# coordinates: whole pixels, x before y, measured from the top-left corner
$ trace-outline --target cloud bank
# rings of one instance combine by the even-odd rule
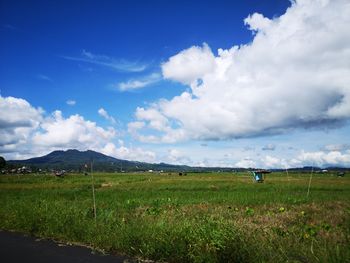
[[[134,128],[134,133],[139,140],[151,142],[173,142],[192,139],[209,140],[216,140],[277,134],[300,128],[311,128],[322,129],[336,127],[348,121],[350,117],[350,33],[348,26],[350,22],[350,3],[346,0],[318,0],[314,1],[296,0],[282,16],[271,19],[256,13],[250,15],[243,21],[254,36],[251,43],[226,49],[220,49],[215,54],[206,43],[201,46],[193,46],[171,57],[162,66],[163,78],[186,84],[190,89],[169,100],[163,99],[145,108],[137,108],[135,115],[137,123],[143,123],[138,130]],[[157,130],[158,136],[149,136],[147,130]]]
[[[155,154],[150,151],[146,151],[141,148],[125,147],[123,144],[118,147],[113,143],[117,136],[117,131],[113,128],[104,128],[78,114],[72,115],[68,117],[64,117],[61,111],[56,110],[51,115],[47,116],[43,109],[34,107],[24,99],[11,97],[0,97],[0,155],[5,156],[6,159],[23,159],[40,156],[48,153],[54,150],[63,150],[70,149],[87,150],[89,149],[105,153],[115,157],[131,160],[142,161],[146,161],[155,160]],[[102,107],[98,112],[110,121],[115,121]]]
[[[0,154],[7,159],[23,159],[43,155],[55,150],[64,150],[74,148],[80,150],[95,150],[117,158],[139,161],[152,162],[164,162],[183,165],[201,166],[250,167],[277,168],[299,167],[307,165],[315,165],[323,167],[330,166],[350,166],[350,152],[348,144],[332,144],[326,145],[319,151],[310,151],[300,150],[288,159],[279,157],[279,153],[271,151],[279,148],[274,144],[268,144],[261,148],[260,153],[253,148],[236,149],[230,154],[233,149],[224,150],[219,154],[207,145],[205,150],[214,155],[209,159],[204,155],[198,157],[198,149],[186,148],[171,148],[164,152],[155,152],[130,145],[126,147],[122,141],[115,142],[118,137],[117,131],[113,128],[104,128],[78,114],[65,117],[60,110],[47,115],[43,109],[34,107],[24,99],[11,97],[0,97],[0,111],[4,114],[0,114]],[[152,125],[155,129],[160,129],[169,124],[159,114],[156,122],[154,119],[158,111],[150,112],[140,110],[139,114],[144,118],[153,120]],[[132,133],[143,128],[144,122],[129,123],[129,132]],[[264,154],[265,150],[269,150],[268,154]],[[243,152],[245,157],[240,159]],[[203,149],[199,149],[200,153],[203,153]],[[100,111],[105,113],[109,116],[106,111]]]
[[[270,169],[273,168],[288,168],[309,166],[326,167],[332,167],[336,166],[345,167],[350,167],[350,150],[344,151],[329,151],[331,152],[320,151],[310,152],[302,150],[297,155],[290,159],[277,157],[277,156],[266,155],[259,158],[253,158],[247,157],[235,163],[234,167],[252,168],[257,167]]]

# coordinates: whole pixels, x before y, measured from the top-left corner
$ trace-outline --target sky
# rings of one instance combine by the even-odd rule
[[[134,0],[130,1],[70,1],[0,0],[0,155],[8,159],[23,159],[45,155],[54,150],[76,149],[81,150],[91,149],[117,158],[155,163],[161,162],[199,166],[284,168],[315,165],[320,167],[335,166],[350,167],[350,69],[350,2],[346,0],[315,0],[181,1]]]

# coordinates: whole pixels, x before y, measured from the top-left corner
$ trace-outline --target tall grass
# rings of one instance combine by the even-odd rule
[[[310,195],[306,197],[308,186],[309,174],[273,174],[262,184],[255,184],[247,174],[191,174],[181,177],[175,175],[157,174],[95,174],[96,200],[96,224],[94,220],[94,212],[91,194],[91,178],[83,175],[69,175],[62,179],[44,175],[15,177],[7,176],[0,177],[0,228],[24,232],[68,242],[77,242],[113,253],[120,253],[140,258],[171,262],[343,262],[350,261],[349,243],[350,231],[350,181],[348,177],[340,178],[328,175],[314,175]]]

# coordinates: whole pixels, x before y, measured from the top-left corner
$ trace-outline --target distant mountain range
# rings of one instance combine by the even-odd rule
[[[182,165],[175,165],[163,163],[158,164],[125,160],[119,159],[105,155],[101,153],[89,150],[85,151],[80,151],[72,149],[65,151],[54,151],[45,156],[33,158],[25,160],[13,160],[7,161],[8,164],[17,165],[23,165],[41,169],[51,170],[52,169],[59,170],[90,171],[91,164],[92,162],[94,171],[103,171],[107,172],[124,171],[146,171],[150,170],[159,171],[199,171],[197,172],[211,170],[216,171],[219,169],[225,171],[229,170],[232,171],[232,168],[211,168],[193,167]]]
[[[151,163],[123,160],[108,156],[101,153],[89,150],[85,151],[80,151],[73,149],[69,150],[63,151],[54,151],[44,156],[23,160],[13,160],[7,161],[8,165],[19,167],[20,166],[28,166],[33,169],[52,170],[64,170],[71,171],[73,170],[79,172],[90,171],[91,167],[91,163],[93,163],[93,170],[96,171],[112,172],[129,171],[147,171],[151,170],[168,172],[172,171],[181,172],[205,172],[220,171],[224,172],[253,170],[252,169],[238,168],[208,167],[194,167],[183,165],[177,165],[162,163]],[[315,167],[305,167],[299,168],[288,169],[288,170],[301,171],[321,170],[321,168]],[[334,167],[328,167],[327,170],[350,170],[346,168]],[[285,169],[272,169],[272,171],[285,171]]]
[[[93,169],[97,171],[105,171],[109,172],[114,171],[129,171],[161,169],[162,164],[153,164],[119,159],[105,155],[101,153],[89,150],[85,151],[80,151],[72,149],[71,150],[61,151],[54,151],[44,156],[23,160],[13,160],[6,162],[9,164],[18,164],[25,165],[42,169],[59,169],[81,171],[90,171],[91,163],[93,163]],[[178,169],[181,167],[169,165],[165,165],[169,169],[173,167]]]

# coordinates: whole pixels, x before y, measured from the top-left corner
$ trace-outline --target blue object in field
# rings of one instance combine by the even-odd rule
[[[264,178],[263,173],[259,172],[253,172],[253,175],[256,182],[263,182],[264,180]]]

